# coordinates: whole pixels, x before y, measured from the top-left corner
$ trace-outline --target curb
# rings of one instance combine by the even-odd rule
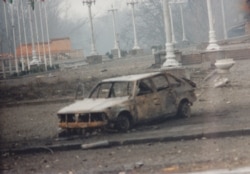
[[[34,100],[23,102],[18,102],[6,103],[2,103],[0,104],[2,108],[3,107],[13,107],[25,105],[34,105],[47,104],[60,103],[73,102],[74,100],[73,96],[72,98],[66,98],[58,99],[42,100]]]
[[[239,130],[223,131],[219,132],[201,133],[189,135],[176,136],[160,137],[152,137],[131,139],[111,140],[106,140],[107,143],[104,145],[101,143],[96,142],[88,144],[83,144],[79,142],[77,143],[69,143],[61,144],[46,146],[36,146],[23,148],[13,149],[1,149],[0,152],[2,154],[7,154],[5,153],[14,154],[25,154],[43,152],[49,152],[53,154],[55,150],[56,151],[61,151],[78,150],[82,149],[85,150],[92,149],[96,149],[112,147],[128,145],[135,145],[151,143],[164,142],[172,142],[190,140],[200,139],[204,138],[209,139],[220,138],[231,137],[242,136],[246,136],[250,135],[250,129],[242,129],[244,130]],[[81,148],[84,146],[86,148]],[[99,141],[102,142],[104,141]]]

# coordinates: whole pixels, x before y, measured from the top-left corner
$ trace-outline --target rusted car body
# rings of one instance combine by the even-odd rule
[[[163,117],[178,115],[182,117],[190,117],[190,107],[196,99],[195,90],[195,84],[190,80],[178,78],[165,72],[153,72],[151,73],[139,74],[106,79],[97,84],[90,93],[89,97],[79,100],[68,106],[59,110],[57,114],[60,120],[59,127],[63,129],[72,130],[98,128],[108,126],[112,128],[116,128],[122,131],[125,131],[129,129],[134,125],[140,122],[154,119],[165,116]]]

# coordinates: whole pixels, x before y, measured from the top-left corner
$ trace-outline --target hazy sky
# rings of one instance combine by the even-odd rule
[[[96,2],[92,7],[92,11],[93,15],[98,16],[108,13],[108,11],[111,7],[112,4],[114,4],[114,7],[119,10],[121,10],[125,8],[127,8],[126,1],[127,0],[96,0]],[[84,17],[88,17],[88,9],[87,5],[85,5],[83,6],[82,0],[68,0],[71,6],[70,11],[71,17],[78,18]]]

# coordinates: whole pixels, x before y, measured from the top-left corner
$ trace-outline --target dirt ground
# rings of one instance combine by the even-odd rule
[[[107,149],[61,152],[24,155],[17,155],[3,154],[1,157],[0,173],[67,173],[69,174],[76,173],[170,173],[184,171],[192,171],[210,168],[230,168],[247,165],[250,161],[250,156],[248,158],[250,141],[249,137],[237,137],[235,138],[228,138],[211,140],[207,139],[179,142],[147,144],[142,145],[118,147]],[[118,61],[99,65],[95,65],[76,70],[67,70],[37,77],[31,77],[19,79],[1,81],[0,88],[1,95],[0,99],[3,105],[9,102],[17,102],[47,100],[58,98],[73,97],[75,88],[79,80],[85,84],[86,92],[100,79],[125,74],[131,74],[139,72],[144,72],[154,70],[149,68],[153,62],[152,57],[145,57],[137,60],[132,59]],[[64,102],[62,103],[54,103],[34,105],[20,105],[8,107],[1,107],[0,124],[1,131],[0,136],[2,148],[7,144],[13,146],[18,146],[22,143],[28,143],[31,141],[45,141],[56,136],[58,130],[57,125],[58,121],[55,115],[58,110],[68,104]],[[230,86],[216,89],[205,87],[200,83],[200,79],[194,79],[198,84],[197,95],[202,94],[197,102],[193,105],[193,114],[197,116],[203,117],[205,122],[208,115],[215,116],[219,111],[225,116],[230,113],[236,112],[245,116],[249,113],[245,109],[249,107],[250,101],[250,93],[249,69],[250,61],[246,60],[236,61],[235,65],[231,70],[230,78],[231,82]],[[135,61],[132,66],[128,66],[131,62],[131,60]],[[197,70],[196,74],[206,75]],[[217,118],[213,121],[220,121]],[[145,127],[150,129],[152,126]]]

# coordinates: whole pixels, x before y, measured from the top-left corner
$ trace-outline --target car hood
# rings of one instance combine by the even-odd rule
[[[117,97],[119,98],[114,98],[104,99],[106,98],[100,99],[93,99],[87,98],[82,100],[76,101],[72,104],[65,107],[58,111],[58,114],[62,114],[77,113],[83,113],[96,112],[100,112],[106,109],[107,108],[112,107],[116,105],[118,105],[127,101],[129,97]]]

